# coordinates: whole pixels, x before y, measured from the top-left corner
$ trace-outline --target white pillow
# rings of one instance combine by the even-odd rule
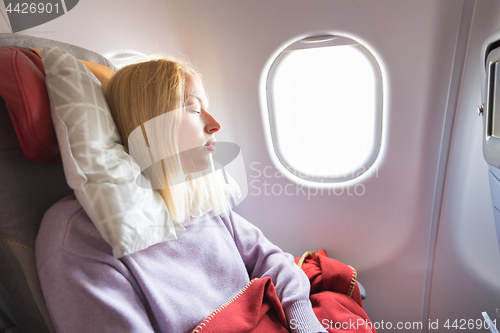
[[[62,52],[57,48],[43,48],[41,55],[46,73],[46,81],[50,100],[52,117],[61,153],[65,173],[69,186],[73,189],[78,200],[102,236],[112,247],[114,257],[118,258],[161,242],[178,238],[185,229],[179,224],[172,221],[164,201],[158,193],[150,189],[139,187],[136,183],[141,170],[130,158],[122,145],[100,84],[81,61],[70,55]]]

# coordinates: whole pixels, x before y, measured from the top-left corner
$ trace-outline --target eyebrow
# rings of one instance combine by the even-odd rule
[[[192,94],[188,94],[186,97],[186,99],[190,97],[193,97],[199,100],[201,106],[202,105],[203,107],[203,102],[202,98],[196,95]],[[208,111],[209,107],[208,105],[207,106],[206,110]],[[208,103],[207,101],[207,105]]]

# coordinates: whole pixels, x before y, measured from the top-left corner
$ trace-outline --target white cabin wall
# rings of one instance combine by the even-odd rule
[[[212,97],[212,108],[223,124],[232,124],[218,137],[238,143],[242,148],[250,181],[256,181],[257,187],[250,186],[250,194],[236,211],[261,228],[270,239],[296,256],[306,251],[326,248],[332,256],[357,268],[360,279],[368,289],[369,296],[364,307],[373,321],[420,321],[421,317],[427,249],[439,149],[462,7],[462,1],[411,2],[323,1],[314,3],[275,1],[259,4],[248,2],[235,4],[227,1],[184,1],[170,3],[177,13],[186,13],[179,17],[187,47],[185,52],[203,70],[212,71],[212,76],[206,74],[208,90]],[[257,176],[266,166],[275,171],[267,151],[261,126],[258,86],[262,70],[271,56],[292,40],[318,32],[341,32],[364,42],[381,62],[384,74],[386,115],[383,158],[375,175],[363,183],[366,190],[363,196],[317,195],[308,199],[306,195],[264,195],[264,181],[283,189],[290,182],[284,178]],[[194,23],[182,18],[192,16]]]
[[[74,8],[65,14],[44,24],[23,31],[18,33],[56,40],[73,44],[103,54],[124,50],[132,50],[156,52],[170,52],[176,57],[179,46],[177,38],[181,37],[171,25],[171,12],[164,1],[148,0],[139,2],[131,0],[80,0]],[[0,32],[8,32],[1,16],[0,17]],[[0,2],[0,9],[4,11],[4,4]]]
[[[432,217],[436,181],[444,122],[449,100],[449,94],[463,6],[463,0],[435,0],[429,1],[395,0],[378,1],[362,0],[318,0],[314,1],[286,0],[254,1],[207,0],[149,0],[140,2],[129,0],[81,0],[73,10],[55,20],[21,33],[72,43],[106,55],[120,50],[161,51],[177,56],[185,54],[203,74],[213,113],[222,124],[222,130],[217,136],[218,141],[231,141],[241,146],[250,185],[248,198],[234,210],[260,228],[269,239],[296,257],[307,251],[325,248],[330,256],[355,267],[369,295],[363,306],[373,322],[420,322],[422,315],[429,234],[437,228]],[[381,65],[384,82],[384,122],[381,154],[371,178],[359,183],[364,189],[363,195],[349,195],[345,187],[342,195],[327,194],[310,196],[301,194],[300,187],[283,178],[278,178],[267,149],[262,126],[259,84],[263,70],[272,56],[289,43],[307,35],[332,32],[342,33],[359,41],[372,51]],[[491,203],[474,195],[489,195],[486,168],[478,146],[470,147],[473,140],[480,140],[479,119],[471,109],[465,110],[465,103],[477,105],[478,101],[463,88],[454,131],[464,136],[454,137],[438,240],[431,308],[431,318],[452,315],[436,309],[455,303],[457,291],[448,283],[454,269],[468,275],[466,267],[460,260],[458,239],[450,238],[456,225],[475,219],[492,223]],[[484,38],[498,26],[494,0],[482,0],[474,16],[473,35]],[[293,186],[293,195],[264,195],[264,180],[276,189]],[[464,86],[473,85],[467,77],[476,75],[474,61],[468,55]],[[470,279],[478,284],[489,284],[472,275]],[[264,168],[274,176],[257,176]],[[439,303],[439,295],[445,295],[446,303]],[[351,194],[357,182],[352,182],[349,189]],[[474,124],[474,134],[468,127]],[[458,286],[469,281],[466,277]],[[471,188],[472,192],[459,196]],[[482,15],[487,17],[481,25]],[[474,169],[475,162],[481,170]]]
[[[500,27],[500,8],[498,1],[488,0],[475,1],[475,8],[470,36],[466,63],[454,128],[437,243],[434,270],[431,293],[430,316],[431,321],[439,320],[443,325],[448,318],[452,322],[456,319],[482,319],[481,312],[486,310],[492,319],[500,320],[495,310],[500,307],[500,252],[497,240],[488,180],[488,168],[482,153],[483,119],[477,115],[476,111],[481,102],[481,83],[480,79],[481,63],[480,52],[482,44],[486,38]]]

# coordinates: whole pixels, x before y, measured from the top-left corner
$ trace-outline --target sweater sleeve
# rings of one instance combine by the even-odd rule
[[[270,242],[259,229],[231,210],[231,215],[230,215],[232,230],[236,245],[245,264],[251,278],[258,278],[267,276],[271,277],[277,293],[285,312],[290,327],[293,333],[327,332],[318,320],[313,311],[311,303],[309,299],[310,288],[310,284],[308,279],[304,272],[294,263],[294,259],[291,254],[283,252],[280,248]]]
[[[35,244],[36,264],[41,287],[51,319],[58,333],[99,332],[154,332],[148,314],[147,303],[138,283],[122,261],[113,257],[111,248],[100,235],[74,196],[72,195],[59,201],[44,214]]]
[[[58,333],[71,332],[136,332],[141,333],[154,332],[144,305],[132,283],[118,270],[108,263],[78,255],[62,250],[50,257],[38,270],[42,289],[51,318]]]

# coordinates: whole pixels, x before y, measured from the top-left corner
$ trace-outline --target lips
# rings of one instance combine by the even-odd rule
[[[208,148],[209,150],[214,151],[215,151],[215,146],[217,141],[214,139],[210,140],[204,145],[204,146]]]

